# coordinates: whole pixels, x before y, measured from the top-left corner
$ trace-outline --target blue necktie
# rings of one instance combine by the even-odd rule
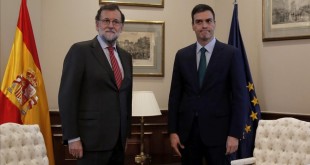
[[[199,79],[199,85],[201,89],[203,82],[206,70],[206,58],[205,54],[207,50],[203,47],[200,50],[201,54],[200,58],[198,71]]]

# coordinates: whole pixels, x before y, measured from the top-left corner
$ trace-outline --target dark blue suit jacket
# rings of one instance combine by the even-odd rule
[[[125,145],[126,136],[130,134],[132,107],[132,56],[124,50],[118,47],[117,48],[124,72],[124,77],[120,89],[117,88],[116,82],[113,71],[96,37],[92,40],[77,43],[72,46],[66,56],[64,61],[63,70],[59,92],[59,108],[62,122],[63,138],[64,142],[74,138],[80,137],[84,148],[83,149],[87,151],[98,151],[109,150],[113,148],[117,142],[118,139],[121,135],[122,144]]]
[[[216,41],[212,56],[208,64],[206,73],[202,88],[200,90],[198,78],[196,55],[196,43],[179,50],[176,55],[175,59],[169,99],[168,116],[169,133],[178,133],[181,143],[185,142],[189,135],[194,117],[197,116],[202,140],[207,146],[218,145],[225,145],[228,136],[232,136],[237,138],[241,138],[244,127],[244,116],[243,114],[246,110],[247,97],[245,73],[241,55],[235,47]]]

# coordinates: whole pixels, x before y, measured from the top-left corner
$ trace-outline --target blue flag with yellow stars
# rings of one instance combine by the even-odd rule
[[[232,154],[232,159],[239,159],[243,158],[252,157],[253,155],[255,136],[256,130],[258,123],[259,118],[260,120],[261,114],[258,100],[256,96],[254,85],[251,74],[244,45],[243,44],[242,37],[240,31],[238,17],[238,4],[236,3],[235,2],[231,25],[229,37],[228,44],[232,45],[238,48],[242,54],[246,76],[247,86],[244,88],[247,88],[248,94],[249,99],[248,108],[244,113],[246,119],[246,123],[244,123],[244,127],[243,138],[239,140],[239,145],[238,150],[233,156]]]

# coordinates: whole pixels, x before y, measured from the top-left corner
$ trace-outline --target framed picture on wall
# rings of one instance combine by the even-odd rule
[[[310,38],[310,0],[263,0],[263,41],[291,40],[294,39],[305,39]]]
[[[114,3],[119,4],[117,5],[128,6],[135,6],[150,7],[154,7],[163,8],[164,6],[164,0],[99,0],[99,4]]]
[[[133,57],[133,76],[140,77],[164,77],[164,45],[165,35],[164,31],[165,27],[165,23],[162,21],[140,21],[126,20],[123,30],[117,42],[118,45],[130,53]]]

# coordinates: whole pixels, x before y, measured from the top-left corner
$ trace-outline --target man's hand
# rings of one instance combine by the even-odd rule
[[[83,148],[80,140],[76,141],[69,143],[69,152],[73,157],[78,158],[82,158],[83,156]]]
[[[176,133],[172,133],[171,135],[170,133],[170,137],[171,147],[173,148],[177,155],[181,157],[181,154],[179,150],[179,147],[183,149],[184,147],[180,142],[179,137]]]
[[[125,153],[128,147],[128,142],[129,138],[127,138],[125,143],[125,147],[124,151]]]
[[[237,151],[238,147],[239,140],[237,138],[230,136],[228,136],[226,146],[226,155],[228,155],[233,153]]]

